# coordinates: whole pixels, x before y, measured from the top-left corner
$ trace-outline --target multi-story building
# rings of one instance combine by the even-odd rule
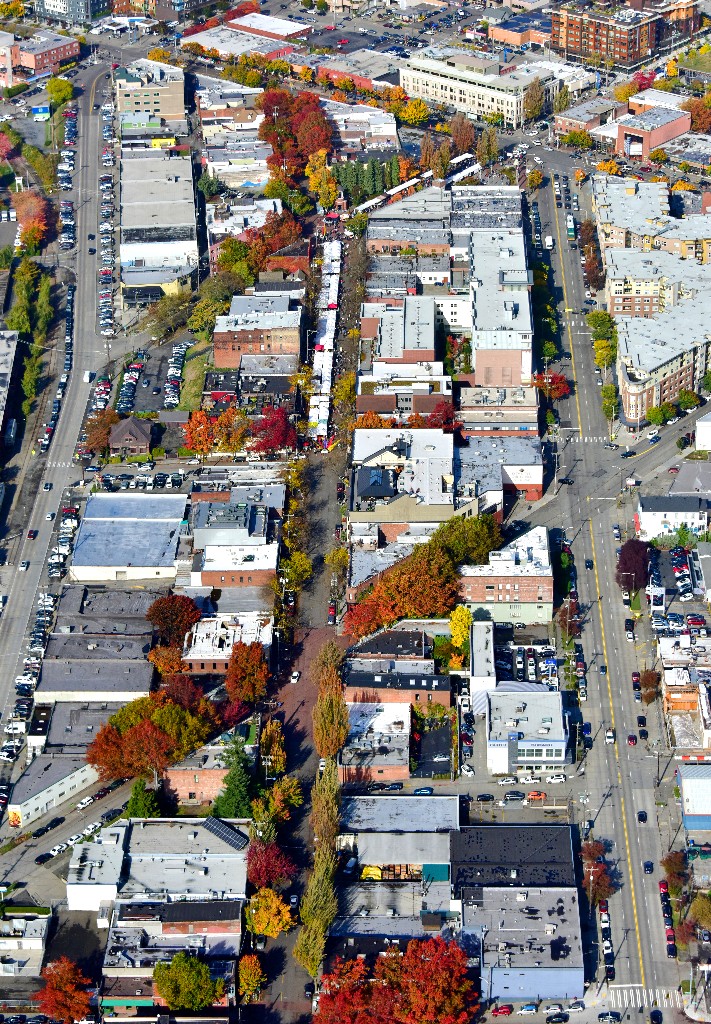
[[[609,249],[606,256],[606,272],[605,295],[608,311],[611,315],[652,317],[711,287],[711,269],[708,264],[700,264],[691,259],[681,260],[674,254],[662,251],[647,253],[631,249],[617,250]]]
[[[270,293],[261,293],[248,296],[233,296],[229,314],[217,317],[213,339],[215,366],[226,369],[238,368],[243,354],[299,354],[301,346],[302,305],[292,302],[290,294]]]
[[[27,39],[14,39],[11,33],[0,33],[0,61],[3,65],[0,69],[0,80],[6,88],[23,81],[58,72],[63,65],[75,60],[80,55],[80,45],[76,39],[58,34],[47,29],[40,29]]]
[[[632,248],[643,251],[662,250],[686,259],[695,259],[701,263],[711,262],[711,215],[703,212],[680,218],[672,214],[669,185],[664,182],[646,182],[628,178],[613,178],[597,173],[592,180],[593,206],[596,217],[599,242],[604,262],[610,249]]]
[[[430,48],[424,53],[412,57],[403,64],[400,71],[400,83],[410,96],[445,105],[480,118],[490,114],[500,114],[508,127],[518,128],[524,123],[524,98],[532,83],[538,79],[544,90],[544,110],[549,110],[560,87],[560,81],[549,70],[521,69],[457,50]]]
[[[167,121],[185,121],[184,90],[184,75],[182,69],[147,59],[139,59],[124,68],[117,69],[115,73],[116,103],[118,113],[145,113],[160,117]]]
[[[548,623],[552,619],[553,601],[553,574],[546,527],[537,527],[530,530],[500,550],[491,552],[487,565],[463,565],[459,571],[459,598],[475,613],[485,613],[500,622]]]
[[[711,327],[709,323],[709,306],[706,295],[702,294],[681,303],[656,316],[644,317],[621,317],[618,322],[618,342],[617,373],[623,414],[626,422],[638,425],[644,422],[649,408],[676,401],[680,390],[701,391],[703,378],[708,369],[711,344]]]
[[[685,38],[692,38],[701,23],[697,0],[660,0],[654,4],[640,0],[611,13],[601,8],[585,7],[571,3],[552,10],[551,48],[568,59],[586,61],[596,57],[624,69],[632,69],[644,63],[660,51],[678,43]]]
[[[89,26],[93,20],[105,16],[110,13],[111,5],[108,0],[34,0],[33,7],[33,14],[36,19],[67,27],[76,26]]]

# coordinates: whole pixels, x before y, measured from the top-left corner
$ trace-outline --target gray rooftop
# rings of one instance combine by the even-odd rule
[[[464,901],[462,926],[482,952],[482,970],[487,972],[496,968],[510,970],[515,978],[516,972],[532,968],[583,968],[583,955],[578,893],[576,887],[556,888],[535,888],[527,886],[523,889],[484,887],[476,896]]]
[[[144,623],[145,627],[139,636],[127,636],[123,634],[109,635],[95,634],[83,635],[56,633],[51,636],[46,648],[44,660],[70,660],[74,661],[85,660],[97,661],[108,660],[144,660],[152,647],[152,630],[148,624]]]
[[[613,99],[609,99],[602,97],[593,97],[570,107],[558,114],[561,119],[570,120],[577,120],[581,122],[586,122],[594,117],[615,111],[620,104]]]
[[[133,495],[119,494],[95,494],[90,496],[77,536],[72,563],[77,566],[128,566],[152,568],[173,566],[179,539],[179,526],[185,515],[186,494],[161,495],[140,493]]]
[[[670,495],[675,497],[685,495],[699,495],[704,498],[711,495],[711,463],[694,460],[683,460],[680,465],[678,474],[674,477],[669,491]]]
[[[120,219],[122,243],[142,241],[145,231],[150,231],[152,240],[195,239],[196,233],[192,170],[190,158],[180,157],[153,156],[149,158],[133,159],[121,159],[121,204]]]
[[[43,792],[49,787],[65,779],[86,766],[86,757],[84,753],[78,755],[66,754],[40,754],[29,763],[18,780],[14,783],[11,796],[10,806],[21,804]]]
[[[473,436],[468,439],[468,445],[454,449],[454,460],[455,478],[459,493],[466,499],[473,496],[502,488],[502,468],[514,466],[542,466],[541,441],[536,437],[512,436]]]
[[[5,415],[12,373],[15,360],[18,338],[18,334],[14,331],[0,330],[0,425],[4,422]]]
[[[652,317],[618,317],[618,359],[636,379],[641,379],[678,357],[686,354],[697,345],[706,346],[711,335],[708,294],[705,293],[692,297]]]
[[[635,129],[649,132],[660,128],[686,117],[686,112],[662,107],[653,107],[636,114],[628,114],[619,119],[618,124],[625,128]]]
[[[592,184],[598,222],[623,227],[636,234],[656,234],[664,231],[670,219],[669,194],[667,185],[662,182],[640,182],[635,179],[613,178],[603,174],[594,174],[592,180]]]
[[[111,703],[82,704],[67,702],[53,704],[47,740],[49,746],[62,748],[64,753],[74,752],[79,756],[85,750],[108,719],[122,708],[123,704]]]
[[[136,697],[148,695],[154,673],[152,664],[144,660],[88,660],[70,661],[63,659],[43,662],[41,678],[35,694],[38,700],[55,700],[55,694],[64,692],[85,693],[88,700],[95,692],[104,694],[132,692]]]
[[[698,263],[695,259],[681,259],[677,254],[658,249],[652,253],[630,248],[622,249],[611,248],[605,253],[607,282],[626,278],[668,285],[678,282],[684,292],[691,293],[702,288],[707,289],[711,284],[711,265]]]
[[[707,510],[710,506],[709,500],[705,497],[694,495],[646,495],[638,494],[639,508],[641,512],[683,512],[696,513],[700,511]]]
[[[422,939],[431,937],[439,931],[439,922],[443,923],[445,911],[449,911],[449,884],[445,881],[428,881],[424,894],[422,880],[408,881],[399,880],[394,882],[383,881],[375,885],[367,883],[342,887],[339,891],[339,906],[338,915],[328,931],[332,937],[345,936],[349,945],[357,942],[359,937],[378,936],[390,936],[391,940],[416,938]],[[437,923],[427,920],[426,914],[442,915]]]
[[[340,825],[341,833],[384,832],[430,832],[449,831],[459,828],[459,799],[457,795],[431,796],[424,797],[412,796],[369,796],[346,796],[342,799]]]
[[[563,712],[561,693],[547,690],[534,694],[511,693],[496,689],[488,694],[488,712],[489,740],[507,740],[513,731],[517,734],[519,740],[566,740],[567,730]]]

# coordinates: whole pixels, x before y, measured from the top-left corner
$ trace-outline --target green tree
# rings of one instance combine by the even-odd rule
[[[149,790],[144,779],[139,779],[134,782],[126,812],[128,818],[151,818],[160,817],[161,811],[155,790]]]
[[[317,922],[302,927],[296,939],[292,952],[294,959],[312,978],[316,977],[323,958],[326,939],[326,930],[321,924]]]
[[[210,336],[214,330],[217,317],[226,313],[229,309],[230,299],[216,300],[203,297],[193,308],[187,323],[188,328],[197,333],[202,333]]]
[[[695,392],[685,389],[680,389],[677,398],[677,403],[680,409],[687,411],[696,408],[700,403],[700,398]]]
[[[212,981],[208,964],[196,956],[192,956],[185,952],[180,952],[174,956],[170,963],[157,963],[154,969],[153,978],[156,989],[172,1011],[188,1010],[198,1011],[212,1005],[224,992],[224,984],[222,979]]]
[[[300,908],[302,922],[307,926],[319,926],[327,930],[335,918],[337,911],[337,900],[334,887],[334,880],[337,861],[334,851],[324,846],[319,842],[314,860],[314,867],[307,884]]]
[[[615,320],[607,311],[597,310],[587,314],[586,321],[592,332],[593,340],[604,339],[617,339],[617,330]]]
[[[291,590],[300,590],[306,584],[313,574],[313,568],[312,563],[306,554],[300,551],[294,551],[291,555],[289,559],[282,561],[280,569],[284,579],[286,589]]]
[[[162,296],[157,302],[150,306],[143,322],[143,328],[155,335],[161,336],[172,332],[185,325],[190,313],[191,295],[186,293]]]
[[[560,113],[568,109],[571,103],[571,96],[567,85],[563,85],[563,86],[555,97],[554,99],[553,108],[554,113]]]
[[[647,408],[646,417],[649,423],[653,425],[663,425],[676,415],[676,410],[673,404],[668,401],[659,406]]]
[[[536,120],[542,113],[544,109],[546,98],[544,88],[539,78],[535,77],[525,91],[523,101],[523,115],[525,121]]]
[[[235,737],[225,749],[222,755],[223,764],[228,768],[222,791],[214,801],[211,812],[215,817],[243,819],[251,817],[251,803],[253,784],[250,768],[250,761],[244,750],[242,738]]]
[[[202,193],[206,200],[220,193],[223,187],[219,179],[213,177],[205,170],[202,174],[197,183],[197,187]]]
[[[327,13],[328,9],[328,3],[324,0],[317,0],[316,5],[316,9],[318,13],[322,15]]]
[[[711,369],[705,373],[705,374],[702,380],[702,386],[705,391],[711,391]]]
[[[434,548],[443,550],[454,565],[471,564],[487,564],[490,551],[500,548],[502,540],[500,526],[493,516],[485,514],[476,517],[466,518],[459,516],[453,517],[439,527],[429,542]]]
[[[593,138],[586,130],[572,130],[562,135],[560,140],[563,145],[582,150],[590,150],[593,145]]]
[[[545,363],[547,364],[556,359],[558,352],[555,342],[551,340],[547,340],[542,344],[541,351],[541,355]]]
[[[612,421],[615,417],[617,412],[618,400],[617,390],[614,384],[604,384],[601,390],[601,398],[603,414],[608,421]]]
[[[73,98],[74,90],[71,82],[55,77],[51,77],[46,85],[46,91],[51,104],[55,108],[65,103],[69,102]]]

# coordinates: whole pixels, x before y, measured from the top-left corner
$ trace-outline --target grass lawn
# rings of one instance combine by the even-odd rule
[[[185,411],[193,411],[200,408],[207,366],[210,344],[209,340],[202,340],[188,350],[183,371],[183,382],[180,401],[178,408]]]
[[[694,57],[682,57],[679,61],[679,67],[704,72],[711,72],[711,52],[703,55],[698,54]]]
[[[630,610],[634,612],[641,612],[641,602],[640,591],[631,594],[630,605]]]

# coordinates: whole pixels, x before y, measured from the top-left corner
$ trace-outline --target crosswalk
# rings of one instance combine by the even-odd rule
[[[676,988],[650,988],[632,985],[611,985],[605,994],[604,987],[599,997],[613,1009],[623,1010],[629,1007],[634,1008],[642,1006],[646,1008],[683,1008],[683,996]]]
[[[68,468],[72,467],[79,468],[76,463],[71,460],[63,461],[59,460],[55,460],[49,459],[46,464],[46,468]]]

